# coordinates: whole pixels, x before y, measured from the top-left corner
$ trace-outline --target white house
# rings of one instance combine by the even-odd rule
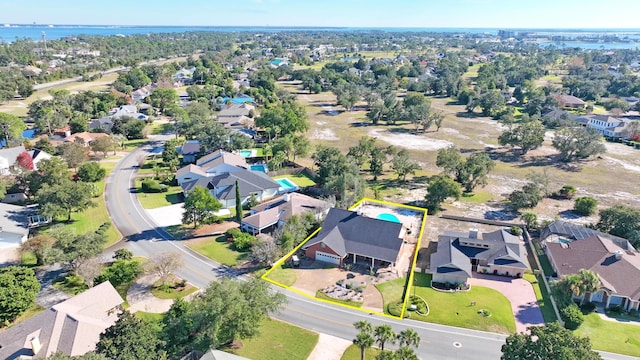
[[[30,209],[22,206],[0,203],[0,250],[10,248],[16,248],[27,240],[29,232],[28,223],[29,225],[29,215]]]

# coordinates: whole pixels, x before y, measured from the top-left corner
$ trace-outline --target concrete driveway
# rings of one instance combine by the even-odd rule
[[[498,291],[504,295],[510,301],[515,320],[517,332],[525,332],[527,327],[532,326],[544,326],[544,320],[537,301],[532,285],[527,281],[523,279],[515,279],[506,277],[474,273],[474,278],[469,279],[469,284],[490,288]]]
[[[146,209],[147,214],[152,218],[154,222],[162,227],[170,226],[174,225],[178,225],[182,223],[182,215],[184,211],[183,203],[180,203],[172,205],[153,209]],[[227,209],[222,209],[214,214],[217,216],[229,216],[231,212]]]

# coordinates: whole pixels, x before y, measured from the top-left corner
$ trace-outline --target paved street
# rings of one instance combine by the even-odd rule
[[[422,343],[418,350],[418,355],[423,359],[498,359],[501,353],[500,348],[505,339],[503,335],[408,320],[397,320],[315,301],[289,291],[275,288],[285,294],[289,300],[285,309],[274,317],[302,327],[348,340],[354,339],[356,332],[352,324],[358,320],[366,319],[375,325],[389,323],[397,332],[409,327],[416,330],[421,337]],[[200,288],[206,288],[210,282],[224,276],[236,276],[236,272],[190,250],[180,240],[171,240],[171,236],[160,228],[139,204],[135,195],[131,190],[137,167],[144,159],[147,153],[154,145],[134,150],[118,163],[108,180],[105,195],[108,209],[113,222],[127,240],[124,245],[138,256],[148,256],[165,251],[178,251],[182,254],[184,266],[175,274]],[[605,359],[625,360],[633,358],[606,353]],[[169,136],[153,137],[158,141],[166,140]]]

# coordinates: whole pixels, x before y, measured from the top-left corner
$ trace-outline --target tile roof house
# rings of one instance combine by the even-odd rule
[[[197,160],[195,165],[191,164],[185,166],[179,169],[176,173],[176,179],[179,185],[181,185],[189,181],[200,179],[222,173],[228,172],[232,172],[249,168],[245,158],[239,155],[221,150],[217,150],[202,157]]]
[[[200,186],[208,189],[222,204],[224,208],[231,208],[236,206],[236,189],[235,185],[237,181],[240,188],[241,202],[244,206],[253,195],[259,201],[264,201],[272,198],[278,194],[280,185],[263,172],[246,170],[238,167],[234,172],[223,172],[213,175],[183,182],[181,186],[185,196],[196,187]]]
[[[582,269],[592,270],[598,277],[600,281],[600,288],[592,293],[581,294],[577,299],[596,303],[606,308],[613,306],[619,306],[627,311],[640,309],[640,254],[627,242],[622,242],[619,238],[613,239],[597,234],[578,239],[571,239],[553,234],[543,240],[544,250],[558,278],[577,273]]]
[[[123,300],[113,286],[107,281],[89,289],[84,292],[54,306],[47,310],[24,321],[0,333],[0,359],[46,358],[56,352],[61,352],[71,356],[78,356],[94,350],[101,334],[116,322]]]
[[[325,201],[302,194],[298,193],[288,193],[258,205],[251,208],[251,214],[241,220],[241,229],[254,235],[262,232],[270,228],[281,227],[287,219],[294,215],[302,215],[308,212],[312,212],[319,218],[327,213],[329,209],[329,204]]]
[[[498,230],[493,232],[485,233],[479,239],[477,230],[471,229],[468,233],[464,233],[447,231],[438,237],[437,251],[430,256],[430,271],[432,275],[432,282],[441,283],[466,284],[474,271],[514,277],[522,277],[525,271],[529,269],[526,250],[519,237],[515,236],[504,230]]]
[[[401,223],[366,217],[355,212],[331,207],[322,225],[321,229],[315,237],[306,242],[302,248],[306,256],[313,259],[338,265],[342,265],[351,257],[355,263],[358,258],[363,258],[373,266],[378,264],[395,266],[403,245],[404,229]]]
[[[573,109],[586,108],[586,103],[582,100],[572,95],[560,94],[552,94],[551,96],[559,103],[560,107],[564,108]]]

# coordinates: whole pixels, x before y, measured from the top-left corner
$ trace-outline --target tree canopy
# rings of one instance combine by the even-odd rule
[[[184,223],[193,223],[195,229],[214,214],[213,213],[221,209],[222,205],[206,188],[197,186],[187,194],[184,204],[184,211],[182,221]]]
[[[25,267],[9,266],[0,269],[0,322],[11,322],[17,317],[34,304],[36,296],[40,289],[40,284],[36,278],[33,270]]]
[[[134,359],[149,360],[155,360],[163,358],[164,352],[162,349],[164,343],[158,336],[155,327],[125,310],[120,315],[118,319],[114,325],[106,329],[104,333],[100,334],[100,339],[96,346],[96,352],[111,360],[130,360]]]

